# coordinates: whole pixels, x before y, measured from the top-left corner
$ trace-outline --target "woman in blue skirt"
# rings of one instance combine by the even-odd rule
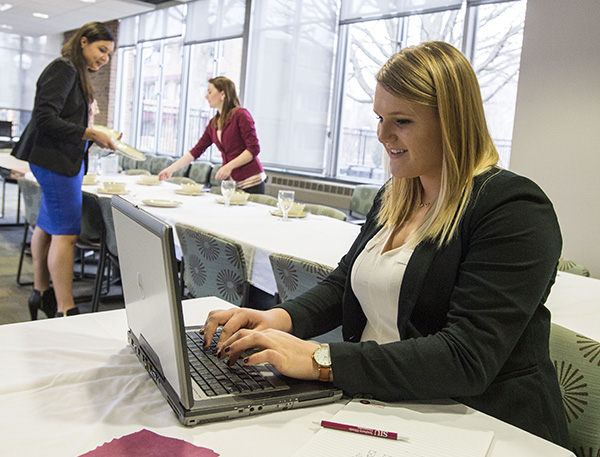
[[[92,128],[91,106],[94,99],[94,92],[89,77],[89,72],[95,72],[108,62],[115,45],[113,34],[98,22],[84,24],[62,48],[62,57],[57,58],[45,68],[38,80],[32,118],[12,153],[17,158],[29,161],[31,170],[42,188],[42,199],[38,218],[31,243],[34,277],[34,289],[29,299],[29,307],[32,320],[36,320],[39,308],[49,317],[79,314],[73,298],[72,285],[75,244],[81,229],[82,199],[81,185],[84,172],[84,159],[89,141],[97,143],[100,147],[115,150],[115,145],[107,135]]]

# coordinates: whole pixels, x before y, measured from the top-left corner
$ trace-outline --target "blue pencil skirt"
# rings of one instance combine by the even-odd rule
[[[82,203],[82,183],[84,171],[83,162],[80,172],[75,177],[68,177],[30,163],[30,168],[39,183],[42,190],[41,203],[36,225],[49,235],[79,235],[81,231]]]

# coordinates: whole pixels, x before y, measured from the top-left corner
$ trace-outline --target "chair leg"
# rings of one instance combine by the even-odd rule
[[[91,312],[97,312],[99,307],[100,298],[102,285],[104,276],[105,264],[107,256],[106,248],[106,244],[103,236],[103,241],[101,242],[99,258],[99,263],[96,275],[93,294],[92,299],[92,303]]]
[[[21,282],[21,277],[22,269],[24,258],[26,248],[29,244],[27,240],[29,228],[29,225],[26,221],[24,224],[24,234],[23,239],[21,245],[21,249],[18,267],[16,279],[17,284],[22,286],[29,285],[33,284],[33,282]]]
[[[6,180],[4,179],[2,179],[2,210],[0,216],[0,218],[4,218],[5,212],[5,200],[6,184]]]
[[[17,212],[16,219],[16,223],[19,224],[20,220],[20,216],[21,198],[21,191],[20,187],[18,187],[17,206]]]

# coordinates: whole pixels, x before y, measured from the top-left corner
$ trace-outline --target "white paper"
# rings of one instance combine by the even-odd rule
[[[292,457],[321,457],[325,455],[329,457],[430,457],[434,456],[455,457],[485,457],[493,440],[493,432],[484,430],[472,430],[446,426],[410,418],[413,413],[405,408],[385,405],[377,402],[363,403],[355,399],[336,414],[330,421],[345,424],[393,432],[403,437],[407,437],[408,441],[399,441],[347,432],[322,428],[301,448]]]

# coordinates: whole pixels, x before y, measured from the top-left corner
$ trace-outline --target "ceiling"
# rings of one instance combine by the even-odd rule
[[[87,22],[96,21],[104,22],[150,11],[156,8],[184,3],[189,0],[50,0],[0,0],[0,32],[32,36],[51,35],[77,29]],[[36,13],[42,13],[48,15],[47,19],[32,16]]]

